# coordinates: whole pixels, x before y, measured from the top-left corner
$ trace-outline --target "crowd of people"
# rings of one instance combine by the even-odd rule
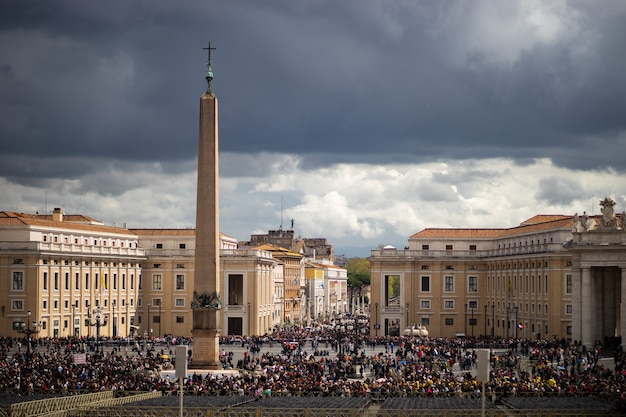
[[[494,340],[391,337],[365,338],[359,344],[346,339],[339,347],[337,340],[314,335],[302,329],[237,340],[221,339],[220,360],[226,373],[195,373],[185,381],[183,389],[187,395],[235,395],[264,396],[287,395],[394,396],[436,395],[453,396],[478,396],[482,387],[472,371],[476,365],[476,345],[482,343],[507,348],[491,350],[490,381],[484,385],[488,396],[540,395],[592,396],[621,404],[626,404],[626,355],[618,347],[608,367],[601,344],[589,350],[563,340]],[[106,390],[156,391],[173,394],[181,388],[177,380],[164,371],[173,367],[174,345],[182,343],[190,343],[189,339],[163,339],[151,349],[132,344],[105,349],[92,345],[86,339],[54,339],[38,340],[34,346],[19,346],[21,339],[0,339],[0,390],[11,390],[22,394],[47,393],[73,394]],[[289,348],[278,352],[262,349],[265,344],[283,343],[289,341]],[[229,348],[233,343],[241,343],[247,351],[238,360]],[[139,346],[139,352],[129,352],[129,346]]]

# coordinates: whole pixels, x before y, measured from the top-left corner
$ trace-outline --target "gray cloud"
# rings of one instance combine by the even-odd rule
[[[559,167],[594,171],[612,169],[618,176],[626,169],[622,151],[626,146],[626,55],[622,52],[626,31],[626,5],[621,1],[586,2],[464,1],[277,0],[191,1],[181,3],[159,0],[89,2],[62,0],[51,2],[3,2],[0,7],[0,174],[3,186],[37,196],[39,187],[70,197],[72,192],[122,199],[158,174],[192,179],[197,149],[198,101],[206,86],[204,79],[207,41],[213,44],[213,89],[220,102],[220,152],[226,156],[220,170],[225,186],[264,198],[263,208],[249,208],[245,213],[252,229],[254,212],[276,217],[276,194],[300,183],[285,180],[294,172],[306,175],[344,163],[373,165],[422,164],[444,161],[454,168],[420,181],[405,177],[407,189],[394,188],[388,198],[415,195],[429,202],[449,202],[475,198],[499,176],[487,166],[458,166],[454,164],[503,157],[516,167],[532,166],[538,158],[547,158]],[[573,200],[557,173],[542,182],[536,198],[560,204]],[[247,207],[244,196],[224,197],[232,218],[238,217],[237,207]],[[378,220],[367,218],[373,229],[378,230]],[[490,208],[476,207],[474,213],[488,213]]]

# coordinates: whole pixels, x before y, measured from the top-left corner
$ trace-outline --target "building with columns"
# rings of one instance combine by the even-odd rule
[[[138,319],[137,312],[141,289],[142,265],[147,259],[145,251],[139,243],[138,236],[125,228],[106,226],[101,222],[84,215],[65,215],[60,208],[55,208],[52,214],[29,214],[10,212],[0,212],[0,336],[19,336],[15,329],[21,323],[37,333],[37,337],[110,336],[127,336],[133,334]]]
[[[565,338],[591,345],[594,341],[624,335],[622,316],[626,298],[626,273],[626,234],[622,225],[622,216],[614,215],[612,199],[602,201],[603,214],[599,216],[577,215],[538,215],[512,228],[492,229],[428,228],[409,237],[409,246],[402,250],[390,247],[371,251],[371,334],[397,334],[408,327],[420,324],[426,326],[431,336],[441,337],[490,335],[495,337]]]

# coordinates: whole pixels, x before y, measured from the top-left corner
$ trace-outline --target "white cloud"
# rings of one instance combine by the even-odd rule
[[[365,256],[379,244],[391,244],[398,247],[406,246],[409,236],[426,227],[511,227],[536,214],[572,214],[576,212],[598,212],[598,200],[608,195],[616,199],[618,211],[626,209],[626,196],[610,192],[626,189],[626,179],[612,171],[577,171],[556,167],[549,159],[540,159],[526,165],[518,165],[508,159],[473,159],[460,161],[440,161],[431,163],[384,165],[348,164],[305,170],[293,163],[283,172],[273,168],[260,177],[224,176],[220,179],[220,205],[221,231],[240,240],[247,240],[251,234],[277,228],[282,224],[286,229],[293,217],[295,231],[305,237],[325,237],[341,251],[341,247],[364,247],[359,256]],[[168,173],[152,165],[137,165],[135,171],[111,176],[109,171],[70,181],[52,181],[46,190],[19,186],[3,180],[0,184],[6,204],[2,209],[29,212],[49,210],[62,205],[66,212],[85,214],[119,226],[125,224],[129,227],[193,227],[195,222],[195,172],[176,174]],[[100,195],[93,191],[81,193],[75,190],[95,188],[84,185],[109,174],[110,188],[118,188],[125,182],[129,188],[117,195]],[[286,160],[297,161],[293,155],[265,154],[265,162],[274,165]],[[227,154],[221,163],[231,164]],[[283,184],[274,189],[270,184]]]

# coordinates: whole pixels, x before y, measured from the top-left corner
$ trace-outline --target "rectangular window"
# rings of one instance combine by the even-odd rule
[[[473,244],[471,245],[469,245],[469,250],[471,251],[475,251],[477,250],[477,246]]]
[[[64,289],[67,291],[69,291],[70,287],[70,276],[69,272],[65,272],[64,277]]]
[[[176,277],[176,290],[184,290],[185,288],[185,276],[182,274],[177,274]]]
[[[477,293],[478,291],[478,277],[474,276],[470,276],[469,278],[468,276],[468,292],[473,293]]]
[[[420,305],[421,309],[430,309],[431,304],[430,301],[431,300],[421,300]]]
[[[567,274],[566,277],[566,294],[572,294],[572,276],[571,274]]]
[[[454,319],[452,318],[445,318],[445,324],[446,326],[450,326],[454,325]]]
[[[421,324],[424,326],[430,326],[430,322],[429,317],[422,317],[421,320]]]
[[[183,298],[178,298],[176,299],[175,300],[175,306],[178,307],[185,307],[185,299]]]
[[[428,276],[422,276],[421,279],[421,292],[430,292],[430,277]]]
[[[23,300],[12,300],[11,306],[12,308],[12,310],[23,310]]]
[[[79,290],[80,288],[80,275],[77,271],[75,274],[75,290]]]
[[[154,274],[152,278],[152,289],[155,290],[161,290],[162,288],[162,275],[160,274]]]
[[[131,274],[130,277],[130,289],[134,289],[134,274]]]
[[[59,302],[58,300],[54,300],[53,302],[53,306],[54,310],[58,310],[59,306]]]
[[[121,287],[122,285],[122,290],[125,290],[126,288],[126,275],[124,272],[122,275]]]
[[[113,276],[113,289],[116,290],[117,288],[117,273],[114,273]]]
[[[59,290],[59,274],[60,273],[56,272],[54,274],[54,290],[57,291]]]
[[[468,302],[468,306],[470,310],[474,310],[478,308],[478,302],[475,300],[473,300]]]
[[[422,250],[429,250],[429,245],[427,244],[423,244],[422,246]]]
[[[228,305],[243,305],[243,301],[244,281],[243,282],[244,277],[243,274],[228,274]]]
[[[453,250],[453,245],[445,245],[445,249],[446,251],[450,251]]]
[[[454,307],[454,301],[452,300],[445,300],[444,303],[444,308],[447,309],[453,309]]]
[[[445,276],[444,279],[444,291],[449,293],[454,292],[454,277],[452,276]]]
[[[69,309],[69,300],[64,300],[64,309],[67,310]]]
[[[156,249],[163,249],[163,244],[161,243],[156,243]]]
[[[42,308],[43,310],[47,310],[48,306],[48,304],[47,300],[43,300],[42,304]]]
[[[23,291],[24,289],[24,272],[22,271],[15,271],[13,272],[12,285],[12,290],[15,291]]]
[[[44,291],[47,291],[48,289],[48,272],[43,272],[42,281],[43,279],[42,286]]]
[[[179,245],[179,249],[186,249],[186,244],[184,243],[180,243]]]
[[[176,323],[184,323],[184,316],[176,316]]]

